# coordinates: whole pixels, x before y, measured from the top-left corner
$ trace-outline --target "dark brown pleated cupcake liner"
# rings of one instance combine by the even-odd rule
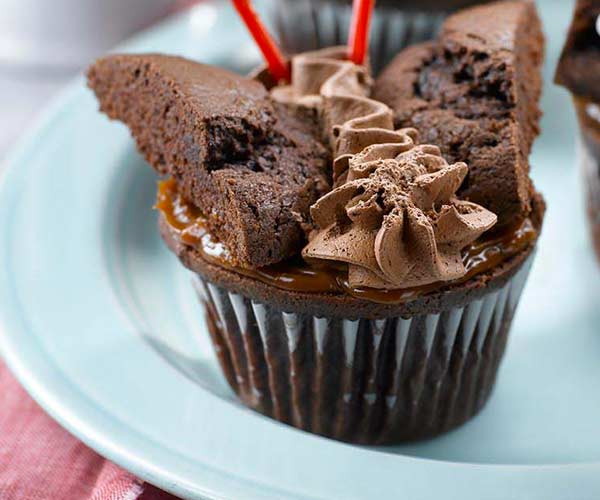
[[[196,283],[200,298],[205,307],[209,329],[222,370],[229,384],[247,406],[278,420],[304,430],[344,441],[367,444],[386,444],[431,437],[460,425],[478,412],[489,398],[506,344],[511,323],[532,262],[531,255],[515,275],[503,286],[464,306],[406,318],[392,317],[378,320],[325,318],[287,312],[228,291],[199,277]]]
[[[335,1],[309,0],[276,0],[272,4],[275,27],[280,41],[285,51],[291,54],[336,45],[343,45],[347,42],[351,13],[351,5],[343,5]],[[376,10],[372,22],[372,31],[378,35],[370,45],[370,58],[373,68],[376,73],[402,49],[412,44],[432,39],[445,16],[429,12],[401,12],[396,9],[383,7]]]

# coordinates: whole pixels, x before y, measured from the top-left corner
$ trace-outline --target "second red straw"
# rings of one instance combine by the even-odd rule
[[[348,41],[349,59],[356,64],[362,65],[365,61],[368,50],[370,21],[376,0],[354,0],[352,18],[349,37]]]

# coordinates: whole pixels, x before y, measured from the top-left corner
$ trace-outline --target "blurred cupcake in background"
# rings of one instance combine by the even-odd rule
[[[582,159],[589,217],[596,254],[600,260],[600,83],[600,27],[599,23],[600,9],[600,0],[578,0],[567,38],[556,73],[556,83],[564,86],[572,92],[581,130]]]
[[[486,2],[486,0],[423,0],[418,2],[406,0],[378,0],[371,28],[373,34],[370,49],[371,64],[375,73],[379,72],[400,50],[412,44],[433,38],[446,15],[460,8]],[[273,0],[271,4],[277,33],[283,48],[289,53],[296,53],[328,46],[345,44],[348,37],[352,6],[352,0]]]

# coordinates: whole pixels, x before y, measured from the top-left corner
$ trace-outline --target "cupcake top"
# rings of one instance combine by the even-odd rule
[[[600,3],[595,0],[578,0],[575,9],[566,42],[560,58],[555,77],[556,82],[568,88],[574,95],[597,102],[600,102],[600,49]]]
[[[537,125],[537,90],[541,55],[534,6],[529,2],[511,1],[492,5],[490,12],[476,10],[450,18],[439,41],[406,50],[378,82],[373,81],[367,68],[345,60],[345,50],[336,47],[293,57],[291,84],[269,88],[256,80],[180,58],[160,55],[111,55],[96,62],[88,73],[88,81],[108,116],[125,121],[148,161],[167,179],[161,186],[158,206],[166,238],[187,265],[202,273],[203,263],[293,291],[333,294],[363,294],[366,289],[388,294],[399,289],[423,294],[491,270],[532,245],[540,228],[543,205],[530,182],[526,159]],[[478,25],[486,16],[503,18],[502,33]],[[525,76],[530,77],[527,99],[519,94]],[[529,219],[534,201],[538,205],[535,220]],[[471,57],[475,61],[473,74],[466,69]],[[499,215],[501,228],[491,234]],[[502,181],[498,189],[493,189],[493,179]],[[379,300],[382,296],[375,293],[368,299]],[[477,132],[464,138],[463,131]]]

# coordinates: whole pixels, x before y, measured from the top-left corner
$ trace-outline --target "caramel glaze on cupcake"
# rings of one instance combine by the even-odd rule
[[[542,42],[536,10],[530,2],[511,1],[465,11],[449,18],[438,41],[403,52],[376,83],[365,68],[345,60],[343,48],[330,48],[293,57],[291,84],[269,87],[251,79],[175,57],[155,55],[113,55],[99,60],[88,72],[88,83],[98,96],[103,112],[126,123],[150,164],[166,178],[159,185],[160,230],[167,244],[199,278],[199,291],[206,310],[209,330],[226,379],[244,402],[252,408],[292,425],[337,439],[365,443],[389,443],[435,435],[460,424],[480,410],[491,392],[512,319],[542,225],[545,204],[529,180],[527,158],[537,127]],[[481,21],[499,18],[501,28],[482,30]]]

